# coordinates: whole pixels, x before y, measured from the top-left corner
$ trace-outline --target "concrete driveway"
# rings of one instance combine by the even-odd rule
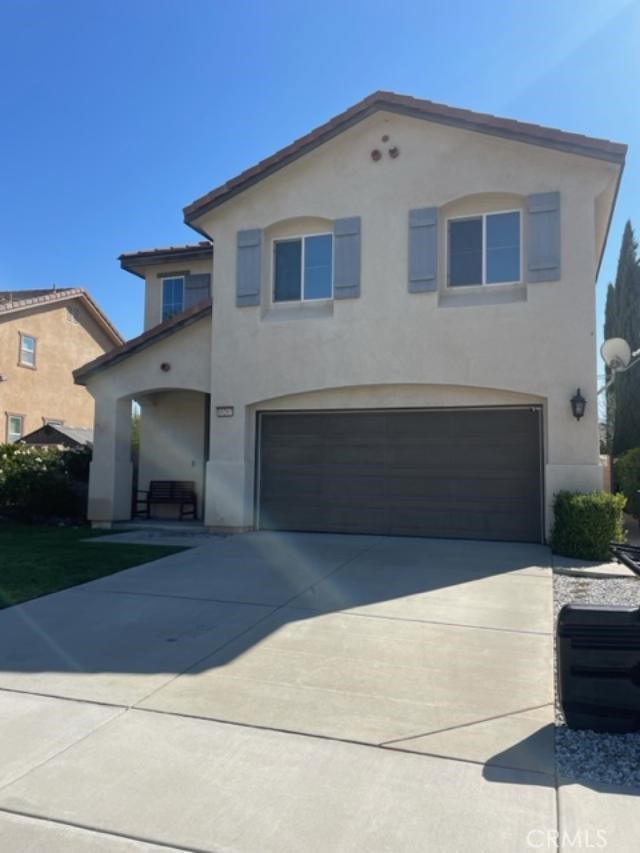
[[[514,851],[535,849],[527,834],[557,829],[553,755],[552,608],[549,551],[541,546],[357,536],[270,533],[219,538],[194,549],[0,613],[0,719],[3,759],[0,765],[0,837],[8,850],[112,850],[363,851]]]

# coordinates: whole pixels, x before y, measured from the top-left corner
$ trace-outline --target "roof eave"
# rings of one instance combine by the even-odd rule
[[[159,324],[156,328],[155,334],[153,328],[130,340],[122,343],[120,352],[109,352],[74,370],[73,375],[75,384],[85,385],[87,379],[96,373],[110,368],[179,331],[203,319],[211,314],[212,308],[212,303],[210,299],[177,316],[171,321]]]
[[[625,163],[623,162],[619,168],[613,196],[609,210],[609,214],[604,237],[597,264],[595,280],[597,282],[600,272],[609,237],[611,227],[619,193],[622,177],[624,170]]]
[[[94,320],[114,342],[116,346],[122,345],[125,340],[119,331],[101,310],[85,290],[79,297],[83,302]]]
[[[137,269],[134,265],[130,265],[122,259],[122,255],[118,259],[120,262],[121,269],[122,269],[144,280],[145,278],[144,274]]]
[[[237,185],[230,187],[227,192],[223,192],[224,188],[229,183],[233,183],[234,179],[204,195],[183,209],[183,219],[185,224],[200,233],[210,238],[201,226],[194,222],[200,217],[257,183],[273,174],[366,118],[379,110],[378,108],[368,107],[354,117],[347,119],[335,128],[328,129],[317,138],[301,145],[295,152],[279,161],[258,171],[260,164],[249,168],[246,172],[256,172],[255,176],[249,176]],[[210,201],[205,201],[211,196],[219,192],[220,196]],[[297,143],[292,143],[289,147],[293,147]]]
[[[145,275],[140,270],[150,266],[158,266],[177,261],[184,261],[203,260],[213,255],[213,244],[210,248],[194,249],[182,251],[153,252],[123,253],[118,258],[122,269],[144,279]],[[209,239],[208,235],[204,235]]]
[[[379,92],[369,97],[222,185],[204,195],[183,209],[185,224],[202,234],[209,236],[196,221],[204,215],[260,181],[266,178],[378,111],[391,112],[502,138],[623,165],[627,150],[626,145],[534,125],[471,112],[389,93]]]
[[[98,306],[84,288],[71,288],[59,291],[54,299],[42,297],[25,302],[17,301],[12,307],[3,309],[0,316],[8,315],[25,311],[50,307],[66,301],[77,299],[81,300],[94,320],[106,335],[111,338],[115,345],[119,346],[124,342],[124,338]]]

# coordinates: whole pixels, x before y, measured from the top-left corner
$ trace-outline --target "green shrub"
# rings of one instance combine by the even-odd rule
[[[15,443],[0,445],[0,509],[12,515],[29,518],[77,518],[85,516],[86,490],[85,485],[88,479],[88,466],[91,454],[88,449],[68,450],[57,448],[43,448]]]
[[[625,495],[626,501],[626,511],[635,515],[638,511],[637,493],[640,489],[640,448],[632,448],[621,455],[615,462],[615,477],[619,491]]]
[[[608,544],[613,541],[623,541],[625,536],[623,520],[625,497],[604,492],[595,492],[587,494],[565,491],[556,494],[553,505],[554,515],[554,525],[552,535],[552,547],[556,554],[588,560],[608,560]]]

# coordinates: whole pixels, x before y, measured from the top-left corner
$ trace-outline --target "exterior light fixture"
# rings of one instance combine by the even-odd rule
[[[576,392],[572,397],[570,401],[573,416],[579,421],[584,416],[586,405],[586,400],[581,393],[580,388],[577,388]]]

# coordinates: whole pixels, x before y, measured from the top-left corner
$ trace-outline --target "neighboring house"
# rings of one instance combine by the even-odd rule
[[[560,489],[600,489],[596,392],[595,284],[626,154],[625,145],[444,106],[390,93],[375,94],[185,208],[185,221],[209,242],[121,256],[122,267],[146,279],[145,333],[75,372],[96,398],[97,419],[89,504],[92,521],[104,524],[130,516],[131,474],[127,427],[133,397],[141,404],[140,487],[157,478],[195,481],[204,523],[215,529],[289,529],[541,541],[549,533],[553,495]],[[584,418],[573,418],[570,400],[579,386],[588,401]]]
[[[47,424],[93,428],[94,401],[88,391],[74,383],[73,370],[86,362],[121,345],[123,339],[83,288],[54,288],[49,289],[0,291],[0,415],[0,442],[13,442]]]
[[[22,437],[20,443],[39,446],[53,446],[74,449],[93,446],[93,429],[84,427],[69,427],[62,425],[53,425],[49,423]]]

